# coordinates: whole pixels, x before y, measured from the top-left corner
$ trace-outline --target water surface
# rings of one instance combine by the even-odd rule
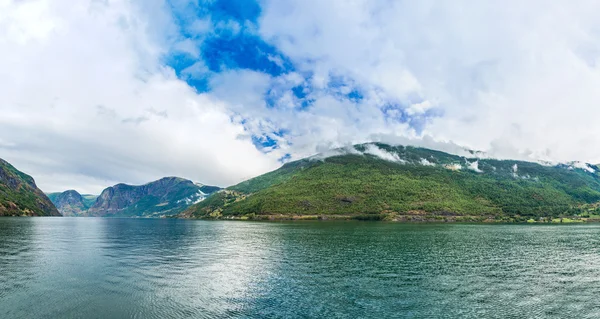
[[[187,220],[68,218],[1,218],[0,223],[0,318],[360,318],[600,318],[600,226],[413,224],[358,222],[303,222],[281,223],[195,221]]]

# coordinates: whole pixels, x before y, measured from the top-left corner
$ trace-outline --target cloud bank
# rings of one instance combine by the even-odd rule
[[[84,192],[99,193],[104,187],[118,182],[143,183],[168,175],[182,176],[208,184],[227,185],[278,166],[277,160],[257,150],[242,125],[231,121],[231,114],[226,103],[207,94],[201,94],[177,77],[172,69],[163,65],[160,60],[165,49],[149,32],[149,13],[127,2],[76,1],[34,1],[24,2],[2,1],[0,7],[0,122],[0,135],[4,141],[0,146],[0,155],[33,176],[44,191],[57,191],[73,187]]]
[[[594,121],[600,114],[600,71],[600,21],[594,16],[600,7],[597,1],[581,1],[575,5],[560,1],[500,1],[474,2],[331,0],[250,1],[156,0],[140,1],[110,0],[32,0],[26,1],[0,0],[0,156],[33,176],[44,191],[58,191],[71,188],[94,193],[115,182],[142,183],[172,174],[208,184],[226,186],[279,167],[282,162],[355,143],[375,141],[417,145],[465,155],[465,148],[487,152],[485,156],[534,160],[600,162],[600,130]]]

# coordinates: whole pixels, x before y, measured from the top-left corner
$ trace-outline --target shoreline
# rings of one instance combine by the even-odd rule
[[[356,215],[258,215],[253,217],[241,216],[197,217],[164,216],[160,217],[107,217],[85,216],[0,216],[0,219],[9,218],[25,219],[30,218],[50,218],[55,219],[56,217],[80,219],[137,219],[150,220],[155,219],[159,220],[163,219],[184,220],[221,221],[240,221],[269,222],[334,222],[338,221],[357,222],[380,222],[389,223],[412,224],[484,224],[488,225],[495,224],[505,224],[570,225],[593,224],[600,224],[600,219],[594,218],[569,217],[559,218],[555,218],[551,221],[537,221],[532,219],[528,220],[504,217],[499,219],[491,218],[486,218],[482,216],[446,216],[442,218],[439,216],[427,216],[399,215],[392,219],[366,219]]]
[[[166,217],[177,219],[206,220],[254,221],[365,221],[382,222],[405,223],[462,223],[485,224],[571,224],[600,223],[600,219],[590,218],[585,218],[577,216],[547,218],[543,217],[535,219],[521,216],[516,216],[510,217],[506,216],[472,215],[409,215],[387,214],[336,215],[291,215],[275,214],[261,215],[249,214],[251,215],[210,216],[198,217],[187,216],[183,217],[179,216]]]

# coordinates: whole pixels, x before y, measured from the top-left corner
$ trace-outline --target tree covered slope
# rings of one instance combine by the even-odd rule
[[[108,217],[160,217],[177,214],[194,204],[202,201],[205,197],[214,192],[220,190],[219,187],[196,184],[189,180],[176,177],[168,177],[143,185],[138,186],[123,184],[118,184],[114,186],[106,188],[98,197],[95,202],[83,215],[87,216]]]
[[[38,189],[32,177],[19,171],[6,161],[0,159],[0,216],[61,216],[56,208],[42,191]]]
[[[279,169],[228,188],[189,208],[180,216],[185,217],[207,218],[279,216],[342,216],[361,219],[397,219],[420,220],[452,218],[456,220],[480,220],[487,219],[518,220],[543,217],[580,214],[584,208],[600,201],[600,179],[597,166],[580,163],[574,163],[551,166],[528,162],[504,160],[467,158],[427,149],[379,144],[362,144],[347,150],[338,150],[328,157],[318,156],[286,164]]]

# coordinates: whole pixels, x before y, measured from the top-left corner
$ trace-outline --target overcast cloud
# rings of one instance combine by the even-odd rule
[[[563,1],[378,1],[356,0],[221,1],[29,0],[0,0],[0,156],[34,177],[44,192],[72,189],[97,194],[105,187],[120,182],[139,184],[172,174],[208,184],[227,186],[278,167],[281,163],[352,143],[375,141],[416,144],[459,153],[462,146],[483,151],[496,157],[538,160],[600,162],[600,127],[595,123],[600,116],[600,21],[595,16],[600,10],[598,1],[578,1],[576,6]]]

